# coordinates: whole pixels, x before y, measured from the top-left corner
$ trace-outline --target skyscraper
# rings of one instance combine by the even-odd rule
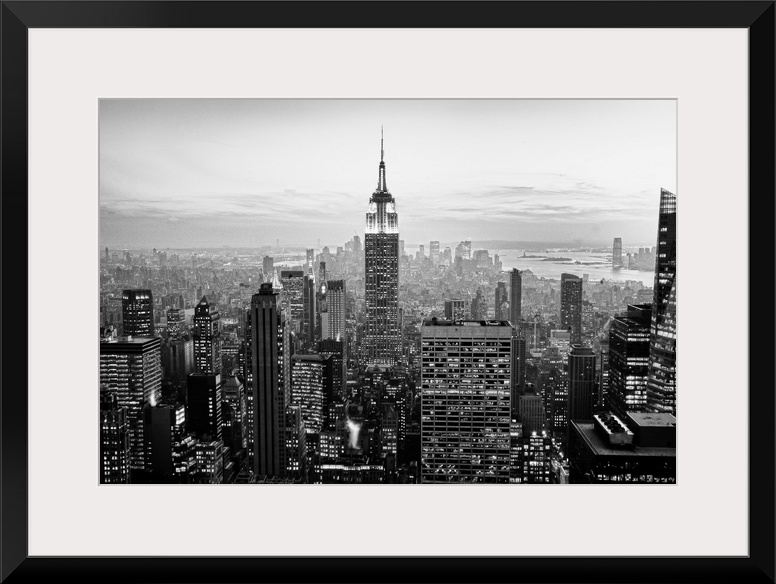
[[[568,405],[568,420],[588,420],[592,419],[594,407],[594,401],[596,390],[596,369],[595,365],[596,359],[595,354],[591,348],[575,344],[571,348],[568,359],[568,376],[569,382]]]
[[[293,321],[294,332],[300,332],[304,315],[304,272],[301,270],[281,270],[282,300],[282,307],[285,312],[286,319]]]
[[[153,337],[155,332],[153,310],[153,299],[151,290],[139,289],[125,289],[122,295],[122,315],[123,335],[128,336]]]
[[[512,269],[510,276],[509,319],[513,327],[518,327],[522,317],[521,313],[522,291],[522,276],[520,271],[516,269]]]
[[[116,396],[117,407],[126,409],[130,440],[130,470],[135,471],[144,471],[145,461],[143,428],[144,424],[143,411],[146,405],[155,406],[161,397],[161,338],[120,337],[115,339],[105,340],[100,343],[100,383],[101,395],[105,392]]]
[[[171,483],[175,477],[175,470],[173,457],[174,445],[181,438],[186,418],[184,404],[159,404],[155,406],[146,406],[144,410],[144,433],[146,464],[146,471],[150,473],[152,482]]]
[[[562,327],[571,331],[571,344],[577,344],[582,342],[582,279],[575,275],[564,273],[561,276],[561,309],[560,318]]]
[[[170,340],[177,340],[181,338],[186,331],[185,320],[186,322],[185,311],[183,308],[171,308],[167,310],[167,329]]]
[[[291,362],[291,404],[300,407],[303,422],[307,433],[320,433],[323,427],[325,410],[332,397],[332,360],[321,355],[293,355]]]
[[[272,283],[275,274],[274,265],[274,258],[269,256],[265,256],[262,263],[263,281],[266,282]]]
[[[304,276],[303,285],[303,309],[302,336],[309,342],[315,341],[316,319],[316,288],[314,275],[310,272]]]
[[[222,440],[222,420],[221,403],[223,399],[222,393],[221,374],[194,373],[187,377],[187,429],[195,434],[201,441]]]
[[[221,366],[220,349],[220,315],[215,304],[210,304],[206,296],[203,296],[195,308],[193,320],[193,330],[195,370],[200,373],[211,374],[220,373]]]
[[[253,442],[252,450],[253,468],[255,474],[265,476],[281,476],[285,474],[285,402],[286,378],[284,367],[284,357],[288,354],[287,337],[284,330],[285,324],[278,302],[278,296],[273,290],[271,284],[265,283],[260,286],[259,294],[252,295],[250,325],[251,323],[252,415],[253,428],[249,435]]]
[[[394,364],[401,354],[401,336],[398,307],[399,253],[398,217],[395,200],[387,188],[384,158],[383,142],[381,137],[381,157],[377,187],[370,199],[369,207],[366,217],[365,240],[365,306],[366,318],[364,334],[364,348],[367,361],[373,363]]]
[[[305,271],[313,269],[315,258],[315,249],[306,249],[306,256]]]
[[[432,319],[424,321],[421,332],[422,347],[421,394],[421,482],[426,483],[472,482],[509,483],[510,457],[510,376],[512,328],[506,324],[483,321],[440,321]]]
[[[647,392],[648,409],[653,412],[676,415],[676,209],[676,195],[662,188],[658,223],[657,254],[654,287],[654,296],[651,319],[649,369]]]
[[[345,340],[346,294],[346,286],[344,280],[334,280],[328,282],[326,294],[327,302],[327,317],[328,321],[326,338],[337,340]]]
[[[614,238],[613,245],[612,267],[615,269],[623,268],[622,249],[622,238]]]
[[[646,407],[647,396],[646,392],[649,367],[650,328],[651,320],[651,305],[628,305],[626,312],[618,315],[612,320],[609,331],[609,383],[608,402],[612,412],[621,418],[625,417],[627,412],[642,412]]]
[[[495,290],[495,320],[509,320],[510,313],[509,315],[508,305],[509,301],[505,282],[497,282],[497,286]]]
[[[429,248],[430,254],[430,258],[435,267],[439,262],[440,258],[440,254],[439,249],[440,249],[440,245],[439,241],[431,241]]]

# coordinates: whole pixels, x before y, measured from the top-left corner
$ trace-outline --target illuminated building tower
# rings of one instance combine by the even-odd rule
[[[347,371],[346,344],[342,341],[338,341],[330,339],[325,339],[318,342],[317,349],[319,354],[325,357],[330,357],[332,361],[332,392],[334,396],[341,399],[345,399],[345,395],[347,380]]]
[[[327,336],[321,337],[325,339],[345,340],[346,294],[346,286],[344,280],[334,280],[328,282],[326,294],[327,304],[327,318],[328,322],[327,329]]]
[[[100,426],[101,430],[100,447],[100,484],[130,483],[130,430],[127,415],[127,408],[119,407],[116,393],[101,392],[100,409]]]
[[[509,483],[510,457],[510,393],[512,330],[508,324],[489,321],[444,321],[433,319],[424,321],[421,331],[422,346],[421,393],[421,483],[474,482]]]
[[[315,339],[316,315],[316,290],[315,279],[312,272],[304,276],[303,285],[303,305],[302,336],[309,342],[313,342]]]
[[[209,303],[207,297],[203,296],[195,308],[193,320],[193,332],[195,367],[195,372],[209,374],[221,373],[220,344],[220,316],[216,306]]]
[[[654,287],[654,296],[651,320],[649,372],[647,391],[647,402],[649,411],[667,413],[676,416],[676,195],[662,188],[658,224],[657,252]]]
[[[647,382],[649,370],[649,351],[650,343],[651,305],[628,305],[627,312],[618,315],[612,320],[609,331],[609,381],[608,404],[612,412],[620,417],[624,417],[628,411],[640,412],[645,410],[647,402]]]
[[[306,249],[306,261],[305,266],[306,270],[305,271],[313,269],[314,264],[315,260],[315,249]]]
[[[146,470],[152,483],[166,483],[175,482],[176,474],[174,464],[173,452],[176,443],[182,436],[186,419],[184,404],[159,404],[155,406],[147,406],[144,410],[144,433],[146,464]]]
[[[440,259],[440,251],[439,253],[440,246],[439,241],[431,241],[429,246],[430,252],[430,258],[435,267],[439,263]]]
[[[222,416],[221,407],[222,397],[221,374],[194,373],[187,377],[187,429],[200,439],[205,441],[222,439]]]
[[[281,295],[282,303],[282,307],[285,312],[286,318],[293,322],[293,331],[299,333],[304,316],[304,273],[300,270],[281,270],[281,281],[282,291]]]
[[[582,279],[575,275],[564,273],[561,276],[561,311],[560,316],[561,326],[566,329],[571,331],[571,344],[577,344],[581,343],[582,337]]]
[[[445,300],[445,319],[450,320],[463,320],[467,318],[468,314],[468,302],[465,300],[459,299]]]
[[[289,354],[289,344],[284,317],[278,305],[278,294],[274,292],[271,284],[263,283],[258,293],[252,296],[250,322],[250,359],[252,404],[248,414],[252,419],[252,427],[249,431],[249,446],[254,474],[258,476],[283,476],[285,472],[285,426],[286,390],[290,379],[284,360]]]
[[[123,334],[126,336],[153,337],[155,330],[154,326],[153,303],[153,298],[150,290],[131,289],[123,290],[122,299],[122,316]]]
[[[116,395],[117,407],[126,409],[130,438],[130,470],[143,472],[145,465],[143,430],[144,423],[143,412],[146,405],[156,405],[161,396],[161,338],[119,337],[100,342],[100,383],[101,395],[105,392]]]
[[[506,282],[498,282],[495,291],[495,320],[509,320],[510,315],[508,307],[509,303],[506,285]]]
[[[167,310],[167,331],[170,340],[180,340],[186,331],[185,320],[185,310],[182,308],[171,308]]]
[[[307,433],[320,433],[324,422],[326,407],[332,398],[332,360],[320,355],[294,355],[291,360],[291,404],[301,407],[302,417]]]
[[[512,323],[513,327],[517,327],[522,318],[521,310],[522,300],[522,276],[520,271],[516,269],[513,269],[510,274],[509,320]]]
[[[622,238],[614,238],[613,245],[612,266],[615,270],[623,267],[622,251]]]
[[[545,389],[546,402],[545,407],[548,414],[548,426],[554,438],[565,441],[567,436],[568,426],[568,412],[569,390],[568,372],[553,367],[549,372],[547,385]]]
[[[364,348],[367,362],[375,363],[394,364],[401,354],[401,332],[399,326],[398,295],[399,283],[399,246],[398,217],[395,200],[387,188],[383,144],[381,137],[381,156],[377,188],[372,194],[366,216],[365,239],[365,313]]]
[[[593,416],[594,402],[596,390],[596,359],[595,354],[591,348],[574,344],[571,348],[568,359],[568,374],[569,384],[568,407],[568,420],[590,420]]]

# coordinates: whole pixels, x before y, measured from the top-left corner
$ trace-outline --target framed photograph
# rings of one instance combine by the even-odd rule
[[[774,582],[774,422],[773,359],[774,135],[774,2],[74,2],[2,1],[2,89],[3,345],[0,578],[5,583],[55,580],[194,582],[308,581]]]

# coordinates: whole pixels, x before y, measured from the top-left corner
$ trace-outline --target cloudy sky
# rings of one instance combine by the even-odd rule
[[[664,100],[147,100],[104,100],[100,101],[100,245],[116,247],[197,247],[273,245],[278,238],[282,245],[341,245],[355,234],[363,235],[368,200],[377,183],[380,154],[380,127],[384,126],[388,188],[396,199],[401,237],[409,244],[432,241],[453,242],[463,239],[610,244],[613,237],[622,237],[625,245],[654,244],[660,187],[676,192],[676,102]]]

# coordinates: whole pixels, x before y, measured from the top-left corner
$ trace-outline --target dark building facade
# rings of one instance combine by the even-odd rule
[[[195,373],[188,376],[187,381],[187,429],[203,441],[222,440],[222,413],[221,408],[223,400],[221,378],[220,374]]]
[[[125,289],[122,294],[122,328],[124,336],[153,337],[155,333],[153,307],[153,298],[151,290],[143,289]]]
[[[578,345],[572,345],[568,359],[568,377],[569,383],[568,406],[568,418],[569,423],[574,420],[592,420],[596,390],[596,356],[591,348]]]
[[[287,338],[283,316],[279,306],[278,297],[269,283],[263,283],[258,294],[254,294],[251,301],[250,330],[251,337],[250,348],[252,354],[250,360],[252,387],[251,414],[252,429],[249,433],[249,448],[251,452],[254,474],[258,476],[283,476],[285,472],[285,400],[286,380],[284,360],[288,353]]]
[[[654,298],[651,319],[649,370],[647,390],[647,402],[649,411],[667,413],[676,416],[676,195],[662,188],[658,224],[657,252],[654,289]]]
[[[522,319],[522,276],[520,271],[516,269],[513,269],[510,274],[509,319],[513,326],[517,327]]]
[[[626,312],[618,315],[612,320],[609,331],[609,380],[608,405],[613,413],[622,417],[629,411],[642,411],[646,410],[647,394],[647,383],[649,368],[650,331],[651,321],[651,305],[628,305]]]
[[[571,331],[571,343],[581,343],[582,339],[582,279],[575,275],[564,273],[561,276],[561,309],[560,316],[561,326],[566,329]]]

